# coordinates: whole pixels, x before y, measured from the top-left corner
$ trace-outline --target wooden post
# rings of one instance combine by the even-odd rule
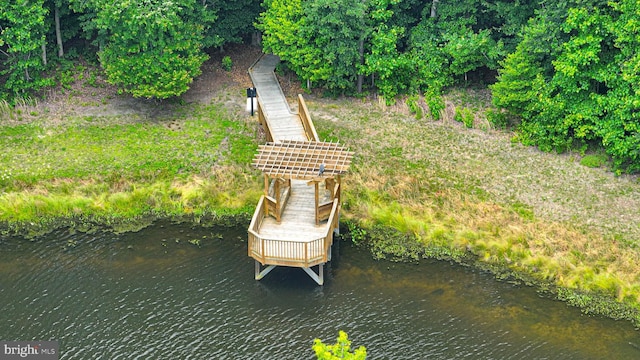
[[[269,216],[269,200],[267,199],[269,195],[268,192],[269,184],[269,180],[268,175],[265,174],[264,177],[264,193],[265,199],[264,204],[265,208],[264,210],[265,216]]]
[[[316,225],[319,225],[319,185],[318,181],[314,181],[315,193],[315,215]]]
[[[275,265],[271,265],[267,266],[264,270],[261,270],[261,264],[256,259],[255,264],[255,280],[260,280],[270,272],[276,267]]]
[[[275,178],[274,183],[274,194],[275,202],[276,220],[279,224],[281,221],[281,216],[280,201],[281,203],[280,194],[280,180]]]
[[[318,267],[318,274],[315,273],[312,269],[308,267],[304,267],[302,268],[317,284],[322,286],[324,282],[323,275],[323,265],[325,264],[319,264]]]

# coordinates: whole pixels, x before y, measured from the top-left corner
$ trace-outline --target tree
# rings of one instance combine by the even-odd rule
[[[204,46],[207,48],[217,46],[222,47],[228,43],[238,43],[242,42],[243,38],[255,31],[254,24],[260,12],[260,1],[256,0],[212,1],[214,0],[206,0],[206,4],[217,15],[217,19],[205,33]]]
[[[422,61],[399,51],[398,46],[405,33],[404,27],[388,25],[394,13],[390,8],[398,4],[399,0],[387,0],[375,3],[370,10],[370,15],[374,29],[370,37],[370,51],[365,57],[365,64],[364,68],[365,74],[376,76],[376,85],[380,93],[385,99],[388,104],[392,103],[397,95],[409,92],[415,92],[417,85],[416,79],[418,74],[416,70],[418,66],[417,62]]]
[[[310,80],[323,83],[331,92],[343,93],[355,90],[358,73],[358,66],[361,60],[359,46],[365,26],[366,8],[365,2],[360,0],[345,0],[341,1],[327,0],[313,0],[308,3],[305,11],[306,19],[301,28],[301,36],[311,39],[312,46],[316,48],[316,52],[319,57]]]
[[[264,51],[278,55],[300,78],[309,82],[316,79],[319,75],[316,69],[321,66],[321,55],[317,48],[313,46],[310,39],[302,36],[301,30],[303,25],[307,20],[304,13],[301,0],[266,0],[263,5],[267,8],[260,16],[256,27],[264,33],[262,42]]]
[[[315,339],[314,342],[313,348],[318,360],[337,360],[341,359],[350,360],[366,360],[366,347],[361,346],[353,352],[351,352],[351,341],[348,340],[348,336],[344,331],[340,331],[335,344],[333,345],[326,345],[319,339]]]
[[[612,36],[611,48],[619,49],[611,63],[609,70],[610,74],[606,82],[608,90],[604,106],[605,115],[602,120],[598,122],[597,132],[602,139],[602,144],[608,154],[612,156],[617,171],[640,172],[640,110],[640,57],[638,50],[640,46],[640,5],[637,1],[623,0],[610,3],[611,8],[615,11],[616,19],[606,25]]]
[[[57,51],[58,58],[63,58],[65,55],[65,42],[78,36],[81,29],[80,27],[79,14],[74,13],[70,7],[70,0],[45,0],[45,6],[49,12],[49,16],[47,20],[48,32],[47,43],[55,42]]]
[[[514,52],[505,59],[497,82],[492,88],[494,104],[520,116],[519,137],[524,143],[538,146],[543,150],[564,150],[577,147],[583,151],[590,147],[602,147],[612,158],[616,171],[640,172],[640,114],[637,110],[640,105],[640,62],[636,51],[639,45],[640,27],[638,20],[640,5],[632,0],[604,3],[598,0],[594,0],[585,6],[585,0],[572,3],[560,2],[541,11],[525,30],[523,38]]]
[[[208,57],[203,51],[204,30],[216,19],[211,11],[192,0],[169,1],[165,0],[147,0],[138,2],[134,5],[128,0],[91,0],[87,3],[79,4],[82,10],[95,13],[85,30],[97,29],[97,39],[101,47],[99,59],[109,82],[120,87],[122,91],[130,93],[135,97],[158,98],[162,99],[180,95],[188,90],[190,82],[201,73],[200,67]]]
[[[23,97],[28,95],[29,91],[37,90],[51,83],[40,74],[44,69],[46,59],[42,50],[45,43],[45,18],[47,14],[47,10],[44,6],[43,0],[24,1],[19,4],[9,0],[0,0],[0,55],[1,59],[0,76],[6,77],[3,90],[0,94],[0,98],[8,98]]]

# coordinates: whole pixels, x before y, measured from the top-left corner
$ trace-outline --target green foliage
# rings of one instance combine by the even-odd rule
[[[639,73],[640,63],[637,53],[640,31],[637,21],[640,11],[640,5],[633,1],[619,1],[591,9],[580,7],[542,11],[525,29],[523,39],[518,45],[515,51],[504,60],[498,81],[492,88],[494,104],[522,117],[519,139],[526,144],[539,146],[543,150],[563,151],[573,147],[602,146],[612,159],[616,171],[640,172],[640,115],[637,111],[640,101]]]
[[[358,244],[362,243],[366,240],[367,236],[367,231],[365,230],[353,221],[346,221],[347,229],[348,229],[348,233],[352,242],[357,245]]]
[[[0,79],[5,80],[0,90],[0,99],[4,98],[13,101],[13,99],[27,96],[29,92],[34,91],[51,84],[49,80],[42,77],[41,73],[44,69],[41,48],[45,41],[45,19],[47,12],[43,0],[18,2],[6,0],[1,0],[0,5]]]
[[[222,58],[221,64],[223,69],[227,71],[231,71],[233,66],[233,64],[232,59],[228,56],[226,56]]]
[[[265,2],[266,11],[261,14],[256,27],[263,32],[262,43],[264,51],[278,55],[283,61],[287,62],[288,68],[295,72],[301,78],[307,80],[314,80],[313,73],[313,69],[319,66],[320,59],[319,52],[311,46],[310,40],[301,36],[301,28],[305,21],[301,0],[269,0]]]
[[[256,29],[252,26],[260,12],[260,1],[251,0],[218,1],[210,0],[206,0],[202,2],[206,7],[212,9],[212,13],[218,15],[214,23],[205,30],[203,44],[205,48],[214,47],[221,47],[228,43],[239,43],[252,32]]]
[[[606,155],[602,154],[588,154],[590,155],[586,155],[580,160],[580,164],[587,167],[592,168],[598,168],[603,166],[607,164],[608,159]]]
[[[484,66],[492,69],[496,68],[496,60],[501,56],[501,43],[496,44],[489,35],[489,30],[484,30],[477,33],[470,29],[461,29],[457,31],[449,31],[443,35],[444,41],[443,52],[449,59],[449,72],[453,75],[465,75],[465,81],[467,73],[480,67]]]
[[[455,110],[454,119],[456,121],[461,122],[468,128],[472,128],[474,123],[474,115],[472,111],[468,108],[462,108],[462,109],[457,107]]]
[[[359,43],[366,28],[364,21],[366,17],[366,10],[365,3],[359,0],[345,0],[341,1],[325,0],[312,0],[305,7],[305,19],[300,30],[300,35],[309,40],[314,55],[313,66],[306,70],[311,75],[303,78],[323,85],[333,93],[340,93],[351,92],[355,87],[358,74],[358,65],[361,60],[359,52]]]
[[[408,228],[402,231],[388,225],[394,222],[393,219],[394,214],[386,214],[383,212],[377,215],[382,217],[378,220],[381,224],[372,227],[369,231],[369,245],[375,258],[380,259],[389,259],[393,261],[418,261],[424,252],[424,249]]]
[[[368,82],[363,81],[364,75],[370,78],[369,84],[390,104],[395,103],[395,97],[402,94],[430,93],[439,95],[444,87],[452,83],[454,78],[478,69],[495,69],[503,55],[503,42],[499,35],[504,33],[512,45],[513,37],[536,6],[529,1],[522,10],[519,2],[500,1],[488,3],[467,0],[462,2],[422,2],[414,0],[400,0],[366,1],[354,0],[336,1],[320,0],[300,1],[269,0],[264,3],[266,11],[261,14],[257,26],[264,33],[263,42],[265,49],[279,55],[302,80],[317,86],[323,86],[332,93],[348,93]],[[434,102],[432,117],[439,118],[439,106]]]
[[[313,349],[318,360],[337,360],[341,359],[348,360],[366,360],[366,348],[362,346],[352,352],[351,351],[351,342],[348,338],[348,335],[343,331],[339,331],[339,334],[334,345],[329,345],[325,344],[319,339],[314,339]]]
[[[444,111],[445,107],[444,99],[442,97],[440,93],[433,89],[430,89],[425,95],[425,102],[427,103],[431,117],[435,120],[439,120],[443,111]]]
[[[411,113],[415,114],[417,120],[418,119],[419,120],[423,118],[423,112],[422,108],[419,104],[418,102],[420,98],[419,97],[419,96],[414,94],[414,95],[409,96],[406,101],[407,105],[408,106]]]
[[[400,54],[397,49],[397,43],[404,30],[401,28],[389,28],[382,23],[372,34],[372,38],[371,53],[365,57],[365,74],[370,75],[375,74],[377,78],[376,85],[381,96],[384,97],[388,105],[392,104],[398,94],[407,92],[407,88],[412,84],[411,78],[415,76],[414,69],[411,58],[404,54]]]
[[[606,316],[618,320],[629,320],[633,322],[635,326],[640,326],[640,311],[636,308],[627,306],[623,303],[615,301],[615,299],[610,297],[595,293],[587,293],[565,288],[556,289],[558,299],[566,302],[573,306],[579,307],[585,314]]]
[[[107,81],[119,87],[122,91],[130,93],[135,97],[158,98],[162,99],[180,95],[188,90],[189,85],[201,71],[200,66],[209,57],[202,51],[205,27],[216,18],[210,11],[200,6],[193,0],[185,0],[178,2],[146,2],[137,6],[130,6],[129,2],[123,0],[115,2],[103,0],[92,0],[87,7],[96,11],[92,24],[105,44],[98,56],[107,76]]]
[[[485,111],[485,115],[487,119],[495,128],[502,129],[507,129],[510,125],[508,114],[506,112],[490,108]]]

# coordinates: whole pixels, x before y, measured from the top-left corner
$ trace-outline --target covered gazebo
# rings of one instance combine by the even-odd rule
[[[256,262],[255,277],[258,281],[277,266],[299,267],[309,274],[319,285],[323,283],[323,265],[330,260],[330,253],[334,232],[338,231],[339,221],[341,184],[341,175],[347,172],[354,154],[338,143],[291,140],[262,144],[253,160],[253,166],[264,173],[264,194],[260,199],[248,230],[249,236],[248,253]],[[318,265],[318,273],[311,269]],[[260,266],[267,266],[263,271]]]
[[[291,140],[286,140],[279,142],[270,142],[264,145],[260,145],[259,150],[253,160],[253,166],[262,171],[264,178],[264,194],[267,199],[265,213],[274,217],[280,223],[282,212],[291,194],[291,180],[300,180],[307,181],[307,185],[313,185],[315,189],[315,220],[317,225],[322,221],[327,219],[334,199],[340,199],[341,175],[348,171],[354,153],[337,143],[325,142],[315,142]]]

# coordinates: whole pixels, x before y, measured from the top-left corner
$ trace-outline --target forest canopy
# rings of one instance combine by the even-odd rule
[[[245,41],[257,31],[261,32],[264,51],[279,55],[285,65],[298,76],[304,87],[321,89],[332,95],[377,94],[391,104],[400,95],[423,95],[433,117],[437,119],[444,105],[441,95],[448,86],[489,86],[500,119],[508,119],[515,128],[520,141],[547,151],[601,149],[609,155],[617,172],[640,172],[640,5],[637,0],[430,0],[238,0],[234,1],[188,0],[0,0],[0,98],[9,101],[34,94],[38,89],[55,84],[55,71],[61,63],[79,56],[99,62],[109,82],[136,97],[165,98],[182,95],[199,72],[209,49],[223,48],[226,44]]]
[[[252,25],[260,11],[260,2],[253,0],[220,1],[208,0],[0,0],[0,89],[0,98],[11,102],[18,98],[29,96],[43,87],[55,84],[55,72],[67,61],[72,61],[80,57],[89,62],[97,61],[104,71],[108,82],[117,86],[121,91],[140,97],[162,99],[181,95],[189,88],[189,84],[201,73],[201,66],[208,56],[206,51],[211,48],[223,48],[225,44],[241,42],[256,31]]]

